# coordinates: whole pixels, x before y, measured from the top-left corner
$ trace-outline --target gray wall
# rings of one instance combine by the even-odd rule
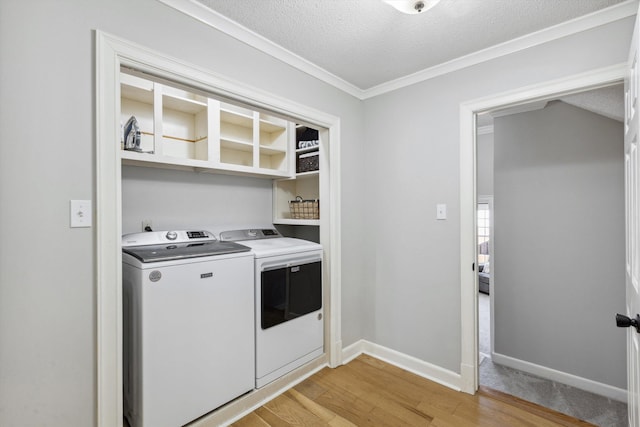
[[[621,388],[626,388],[626,335],[615,329],[613,316],[625,307],[624,250],[624,181],[623,124],[556,100],[541,110],[495,118],[495,238],[493,272],[495,315],[495,352],[511,357]]]
[[[367,235],[362,243],[363,251],[371,268],[366,270],[367,293],[363,296],[367,301],[365,338],[454,372],[460,372],[460,286],[459,119],[460,103],[592,69],[626,61],[633,24],[633,17],[602,26],[404,88],[365,101],[366,181],[365,194],[368,205],[366,223],[371,229],[391,237],[379,239],[379,234]],[[447,203],[448,219],[444,222],[435,220],[437,203]]]
[[[0,4],[0,263],[0,425],[4,427],[23,426],[90,426],[95,425],[96,373],[95,229],[69,229],[69,199],[95,199],[95,29],[101,30],[291,100],[340,117],[342,137],[343,216],[343,277],[343,340],[347,345],[362,337],[362,281],[363,261],[357,249],[362,239],[363,133],[363,113],[360,101],[153,0],[87,0],[36,1],[2,0]],[[186,177],[176,173],[177,179],[218,182],[218,177]],[[130,219],[125,227],[136,228],[138,219]],[[159,218],[159,226],[170,218]]]
[[[98,29],[341,118],[342,188],[342,331],[344,346],[364,337],[455,372],[459,371],[460,342],[458,154],[459,102],[624,61],[629,43],[633,19],[629,18],[362,102],[153,0],[89,0],[35,1],[0,0],[0,291],[0,426],[92,426],[95,422],[96,375],[95,244],[94,229],[69,229],[69,199],[95,199],[95,55],[93,30]],[[449,220],[435,222],[435,203],[448,203]],[[131,219],[127,226],[135,229],[137,220]],[[394,229],[400,237],[386,238]]]
[[[488,196],[493,195],[493,162],[494,150],[493,133],[486,133],[481,135],[477,135],[477,194],[483,196]]]
[[[122,170],[122,234],[141,231],[142,220],[151,219],[155,230],[203,228],[218,232],[220,226],[247,226],[270,225],[272,221],[272,182],[268,179],[173,170],[130,166],[124,166]],[[212,230],[210,226],[218,226]]]

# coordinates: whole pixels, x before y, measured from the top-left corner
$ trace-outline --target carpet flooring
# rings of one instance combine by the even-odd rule
[[[490,356],[489,295],[479,294],[479,321],[480,377],[480,385],[498,390],[588,422],[601,427],[627,427],[627,405],[624,403],[526,373],[493,363]]]

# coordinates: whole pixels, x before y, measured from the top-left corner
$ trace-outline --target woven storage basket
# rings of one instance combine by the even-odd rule
[[[304,200],[299,196],[294,200],[289,202],[289,206],[292,219],[319,219],[319,200]]]

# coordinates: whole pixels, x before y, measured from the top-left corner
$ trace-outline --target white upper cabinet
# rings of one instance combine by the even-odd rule
[[[288,154],[291,146],[290,139],[292,124],[282,119],[262,113],[256,113],[256,119],[258,124],[257,135],[259,166],[266,169],[282,171],[288,170],[289,166],[287,162],[289,158]]]
[[[224,102],[193,92],[142,78],[132,74],[120,72],[121,100],[121,120],[123,128],[123,136],[121,156],[125,164],[149,166],[182,168],[187,167],[207,171],[242,173],[272,177],[288,177],[294,174],[293,149],[294,139],[293,124],[286,120],[244,107]],[[135,145],[127,144],[127,122],[135,116],[140,141]]]

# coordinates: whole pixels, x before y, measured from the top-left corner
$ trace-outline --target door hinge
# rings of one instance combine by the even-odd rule
[[[475,271],[475,263],[476,262],[472,263],[472,271]]]

